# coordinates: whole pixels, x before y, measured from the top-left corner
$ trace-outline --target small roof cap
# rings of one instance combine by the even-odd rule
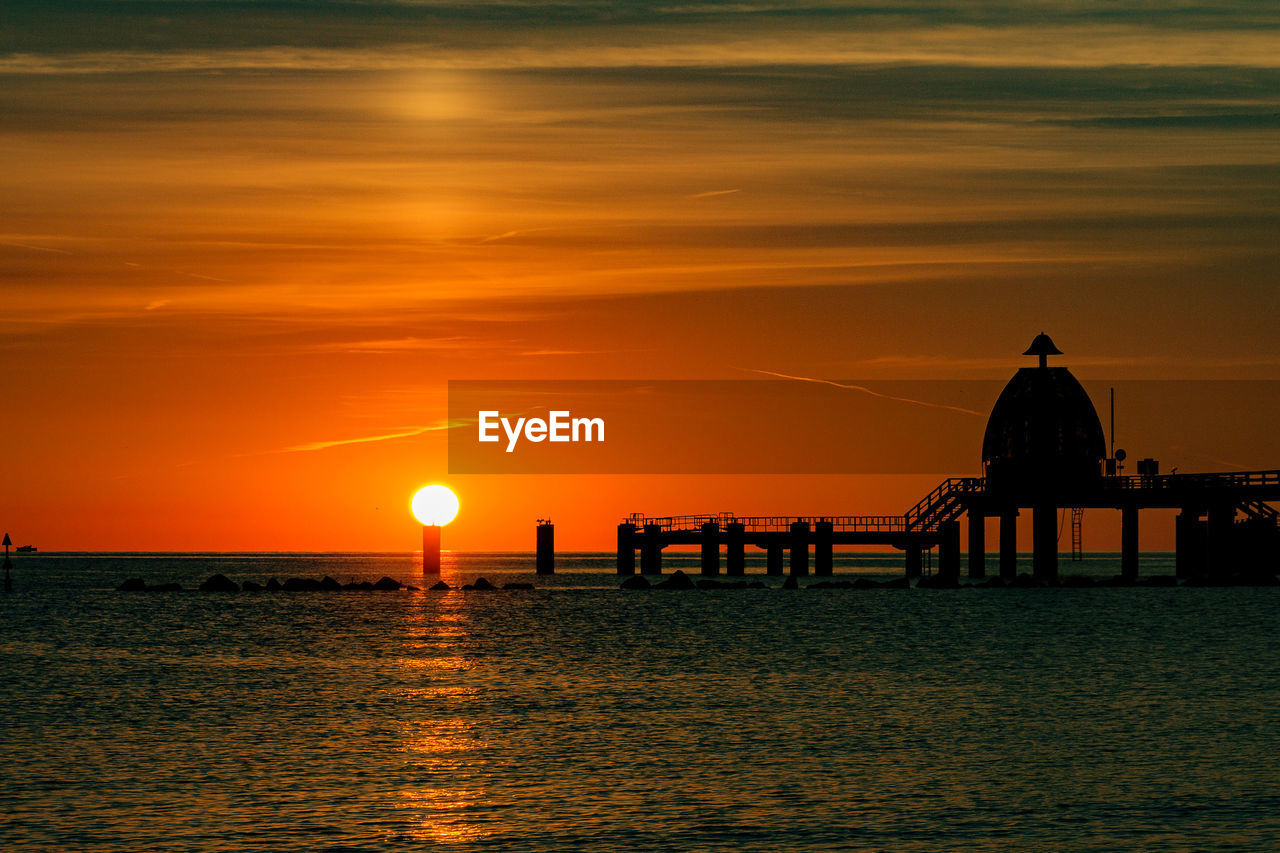
[[[1064,354],[1056,346],[1048,335],[1041,331],[1033,340],[1030,346],[1023,354],[1029,356],[1036,356],[1059,355]]]

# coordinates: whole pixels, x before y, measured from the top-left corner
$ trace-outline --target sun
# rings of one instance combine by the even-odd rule
[[[434,484],[418,490],[412,498],[411,507],[413,513],[420,523],[429,526],[444,526],[455,518],[459,509],[459,499],[446,485]]]

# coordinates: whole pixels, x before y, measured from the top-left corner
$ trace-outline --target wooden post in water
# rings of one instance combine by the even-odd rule
[[[725,525],[726,539],[726,574],[732,576],[742,576],[745,571],[745,530],[744,525],[738,522],[730,522]]]
[[[1046,503],[1033,506],[1033,576],[1038,580],[1052,584],[1058,581],[1058,545],[1057,534],[1058,526],[1057,507]]]
[[[439,575],[441,563],[441,533],[442,527],[438,525],[423,525],[423,540],[422,567],[424,575]]]
[[[701,561],[700,570],[702,575],[707,576],[719,575],[719,525],[715,522],[706,522],[700,527],[701,539],[700,543],[701,551]]]
[[[1001,512],[999,527],[999,572],[1001,580],[1007,582],[1013,581],[1017,575],[1017,519],[1019,512],[1014,508]]]
[[[833,572],[833,543],[834,527],[832,522],[827,520],[820,520],[814,524],[814,576],[830,576]]]
[[[636,528],[634,524],[624,522],[618,525],[617,532],[617,575],[635,575],[635,551],[633,539]]]
[[[968,512],[968,576],[972,579],[982,579],[986,577],[985,562],[985,517],[983,512],[971,506]]]
[[[1139,519],[1138,507],[1134,504],[1126,504],[1122,508],[1121,557],[1121,574],[1123,581],[1132,582],[1137,580],[1138,574],[1139,549],[1138,545]]]
[[[536,533],[536,574],[541,575],[549,575],[554,574],[554,526],[549,519],[538,519]]]
[[[656,524],[649,524],[644,527],[643,538],[641,544],[641,574],[662,574],[662,557],[661,526]]]
[[[809,522],[799,520],[791,524],[790,529],[791,534],[789,551],[790,561],[790,575],[795,576],[807,576],[809,572],[809,549],[808,544],[810,529]]]
[[[783,545],[779,542],[770,541],[766,548],[766,573],[769,575],[779,575],[783,574],[782,567],[782,555]]]

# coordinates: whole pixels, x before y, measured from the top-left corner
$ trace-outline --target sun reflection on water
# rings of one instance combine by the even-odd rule
[[[403,655],[398,661],[405,685],[396,691],[404,709],[400,719],[400,738],[411,777],[422,780],[419,787],[397,791],[397,808],[406,811],[406,835],[414,840],[442,843],[475,842],[491,833],[472,816],[483,800],[483,792],[463,784],[460,777],[471,763],[465,755],[486,746],[472,714],[466,712],[478,691],[458,681],[475,665],[466,653],[469,639],[462,597],[447,594],[423,600],[408,617]]]

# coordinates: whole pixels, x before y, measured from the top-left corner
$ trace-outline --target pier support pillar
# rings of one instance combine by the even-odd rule
[[[782,552],[783,548],[781,543],[769,543],[766,548],[766,573],[769,575],[783,575],[783,570]]]
[[[905,550],[905,570],[906,578],[911,579],[916,579],[922,576],[922,565],[923,563],[922,546],[918,544],[908,544]]]
[[[833,523],[829,521],[817,521],[814,526],[814,576],[830,576],[833,572]]]
[[[1177,578],[1183,580],[1204,575],[1204,555],[1199,533],[1199,513],[1197,509],[1189,507],[1183,507],[1175,519],[1175,573]]]
[[[641,547],[641,574],[661,574],[662,553],[661,530],[660,525],[645,525]]]
[[[540,575],[549,575],[554,574],[554,525],[549,521],[541,521],[537,524],[536,533],[536,573]]]
[[[744,525],[732,522],[725,525],[726,539],[726,574],[732,576],[742,576],[745,571],[745,540]]]
[[[618,524],[617,533],[617,575],[635,575],[635,552],[633,538],[635,531],[635,525],[628,523]]]
[[[1138,547],[1139,515],[1138,507],[1134,504],[1128,504],[1122,507],[1121,558],[1121,577],[1124,582],[1133,582],[1137,580],[1138,574],[1139,551]]]
[[[1234,572],[1232,546],[1235,509],[1234,504],[1222,504],[1209,507],[1207,524],[1206,561],[1208,574],[1213,578],[1222,579],[1230,576]]]
[[[1038,580],[1048,583],[1056,583],[1058,578],[1058,528],[1057,508],[1051,504],[1042,504],[1033,507],[1033,576]]]
[[[968,513],[968,576],[972,579],[982,579],[986,577],[985,562],[985,517],[982,513],[971,508]]]
[[[999,525],[999,572],[1001,580],[1007,582],[1013,581],[1017,575],[1017,518],[1019,514],[1017,509],[1012,509],[1001,513]]]
[[[789,560],[789,568],[791,576],[807,576],[809,572],[809,541],[810,527],[808,522],[798,521],[791,524],[790,529]]]
[[[708,522],[701,525],[701,575],[710,576],[718,575],[720,570],[719,561],[719,525],[715,522]]]
[[[941,529],[943,538],[939,545],[939,551],[938,570],[939,576],[948,580],[958,581],[960,576],[960,525],[958,521],[950,521],[943,524]]]

